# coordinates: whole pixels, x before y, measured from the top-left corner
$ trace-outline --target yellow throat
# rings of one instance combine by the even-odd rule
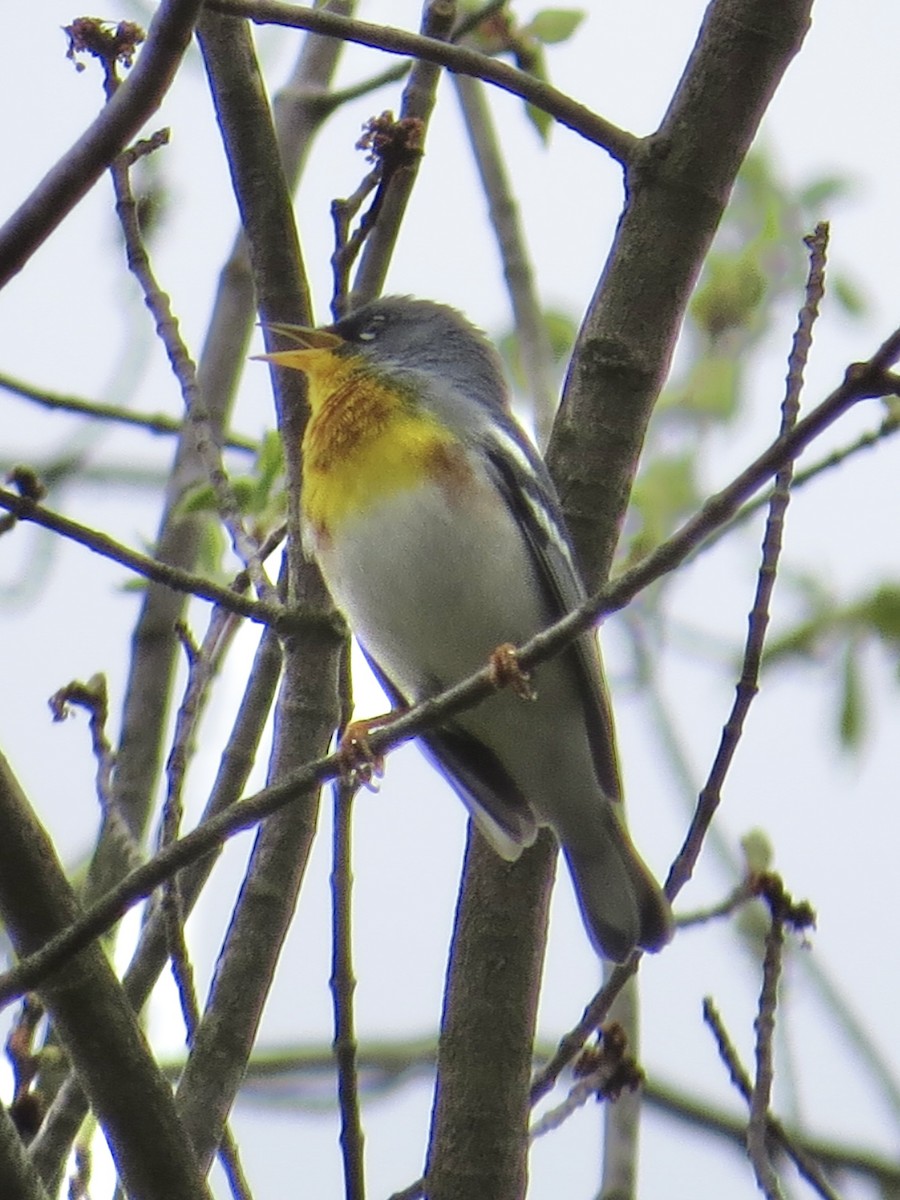
[[[425,478],[459,471],[458,439],[418,404],[408,391],[368,365],[360,355],[335,353],[332,349],[315,347],[291,350],[264,356],[269,360],[307,375],[310,415],[303,441],[304,478],[302,500],[303,514],[318,540],[328,541],[343,521],[392,494],[419,486]]]

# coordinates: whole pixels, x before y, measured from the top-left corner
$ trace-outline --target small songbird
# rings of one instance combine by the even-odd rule
[[[451,307],[406,297],[376,300],[325,328],[276,327],[297,341],[297,348],[262,356],[278,365],[303,371],[308,381],[310,416],[303,443],[302,511],[308,543],[333,594],[393,702],[406,706],[434,695],[480,668],[505,644],[519,645],[578,605],[585,595],[555,491],[545,466],[511,415],[499,357],[484,336]],[[672,918],[666,898],[634,848],[623,823],[620,781],[612,719],[596,638],[590,631],[560,655],[534,669],[530,702],[506,687],[421,739],[468,808],[479,829],[502,858],[513,861],[545,824],[554,831],[570,869],[586,928],[597,952],[620,962],[637,946],[656,950],[672,936]]]

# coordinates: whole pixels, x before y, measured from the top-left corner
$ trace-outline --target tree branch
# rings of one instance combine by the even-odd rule
[[[71,413],[142,429],[150,433],[168,435],[182,433],[184,426],[183,419],[157,414],[141,413],[119,406],[48,391],[0,372],[0,388],[47,409]],[[234,433],[224,435],[223,446],[229,449],[252,453],[257,452],[259,444],[257,440]]]
[[[417,178],[421,153],[410,156],[403,166],[392,172],[379,206],[377,219],[368,234],[349,298],[348,309],[357,308],[381,294],[402,221]],[[420,131],[417,139],[421,148],[434,106],[441,71],[431,63],[420,60],[414,63],[402,95],[400,122],[415,122]],[[441,43],[450,35],[456,12],[455,0],[427,0],[423,8],[422,29],[429,39]]]
[[[134,1196],[164,1195],[174,1200],[192,1200],[210,1196],[176,1112],[170,1087],[159,1070],[101,945],[90,945],[58,974],[44,979],[39,994],[107,1136],[120,1175]],[[77,919],[80,910],[47,834],[35,816],[5,758],[0,757],[0,916],[18,954],[22,957]]]
[[[635,136],[620,129],[563,93],[533,76],[471,49],[389,27],[339,17],[318,9],[301,8],[274,0],[208,0],[208,7],[226,13],[243,16],[259,24],[276,24],[313,31],[395,54],[413,57],[445,67],[452,72],[474,76],[516,95],[546,112],[557,121],[604,149],[617,161],[626,163],[637,145]]]
[[[178,1107],[202,1165],[208,1165],[219,1141],[248,1059],[303,878],[315,828],[318,792],[308,788],[295,804],[259,830],[237,904],[218,959],[208,1003],[197,1031],[177,1094]],[[246,23],[206,11],[199,24],[198,34],[246,237],[261,319],[266,328],[285,321],[309,323],[311,317],[307,284],[268,102]],[[335,641],[311,634],[286,639],[283,683],[276,714],[274,743],[269,778],[278,781],[327,745],[337,723],[336,686],[340,650]],[[306,416],[305,393],[278,371],[275,386],[277,414],[284,447],[288,497],[288,591],[293,604],[326,617],[332,605],[317,571],[303,556],[299,526],[300,449]]]

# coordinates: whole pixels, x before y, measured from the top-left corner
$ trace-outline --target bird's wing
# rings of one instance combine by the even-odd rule
[[[447,778],[496,852],[509,862],[517,858],[522,849],[534,843],[538,826],[531,807],[520,794],[515,782],[487,747],[458,726],[451,725],[427,730],[418,736],[424,753]],[[375,676],[394,708],[407,708],[409,702],[363,646],[362,651]]]
[[[496,485],[525,533],[538,570],[538,576],[545,588],[549,611],[555,620],[576,608],[587,596],[573,557],[555,489],[543,462],[510,419],[496,420],[485,436],[485,449],[493,471]],[[596,636],[590,631],[578,639],[571,648],[563,652],[571,663],[583,698],[588,731],[598,782],[607,799],[620,799],[621,786],[612,714]]]

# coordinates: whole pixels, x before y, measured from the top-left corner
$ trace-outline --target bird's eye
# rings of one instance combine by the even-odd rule
[[[359,331],[358,337],[360,341],[372,341],[377,337],[385,323],[385,316],[380,313],[375,313],[369,320],[363,328]]]

